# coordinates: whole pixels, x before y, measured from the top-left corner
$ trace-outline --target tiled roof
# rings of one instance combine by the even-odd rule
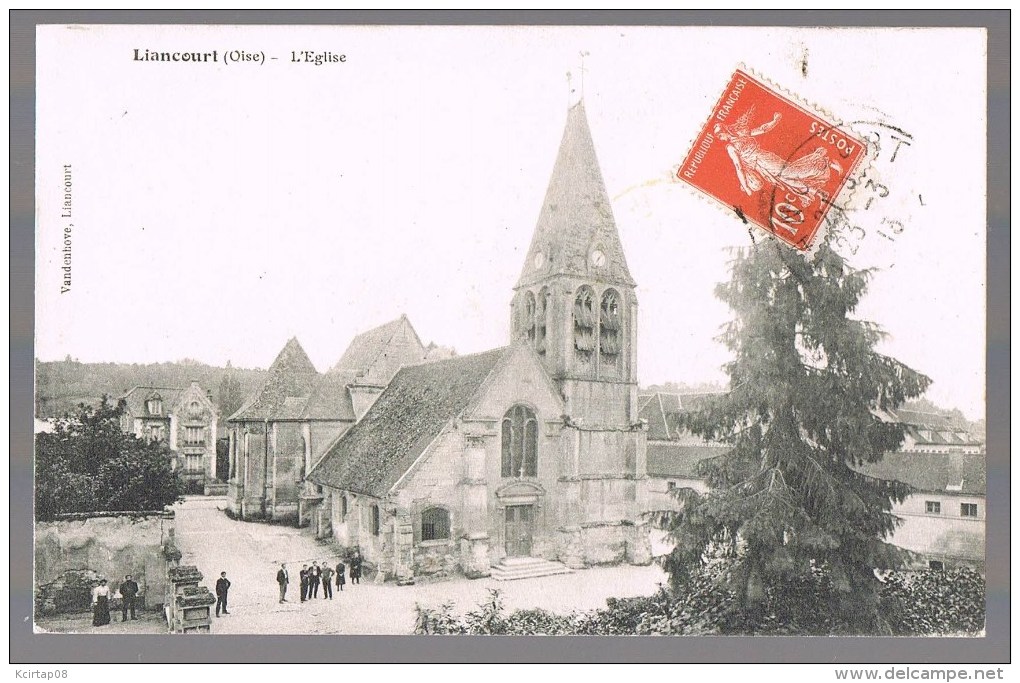
[[[679,429],[678,421],[681,413],[699,407],[707,397],[721,395],[717,392],[682,393],[662,392],[657,392],[650,394],[643,394],[644,402],[639,396],[639,417],[648,421],[648,440],[666,440],[680,438],[687,435]]]
[[[876,478],[901,481],[922,492],[956,492],[968,494],[984,495],[986,490],[986,467],[984,454],[971,454],[956,452],[919,453],[915,452],[896,452],[886,454],[880,462],[862,466],[859,470],[865,474]]]
[[[405,314],[401,317],[355,336],[341,358],[329,372],[343,374],[353,379],[358,373],[365,372],[385,350],[389,342],[405,323],[413,330]]]
[[[649,476],[687,478],[701,478],[697,471],[697,466],[701,461],[728,453],[728,448],[723,446],[711,445],[690,446],[668,441],[649,441],[647,447],[647,472]]]
[[[273,413],[272,418],[278,420],[296,420],[301,419],[308,401],[308,397],[286,397]]]
[[[887,410],[895,422],[902,424],[932,429],[955,430],[965,430],[965,425],[960,424],[951,417],[945,414],[904,409]]]
[[[121,397],[127,402],[127,409],[129,414],[136,417],[147,415],[146,402],[149,398],[158,395],[162,402],[162,416],[167,416],[185,389],[179,388],[144,386],[135,386]]]
[[[302,417],[309,420],[335,420],[352,421],[356,419],[350,394],[347,388],[348,380],[347,375],[331,372],[324,375],[317,381],[306,403]]]
[[[263,383],[253,395],[249,397],[239,410],[227,420],[234,421],[288,419],[299,419],[305,407],[304,403],[311,394],[314,386],[319,378],[319,374],[296,338],[292,338],[285,345],[269,369]]]
[[[307,478],[314,483],[379,497],[384,496],[451,420],[467,408],[472,398],[509,349],[501,348],[490,351],[401,369],[362,419],[334,444],[309,474]]]
[[[604,281],[627,286],[634,284],[629,272],[609,199],[596,155],[583,104],[579,102],[568,110],[566,126],[533,237],[517,287],[533,284],[551,275],[564,274],[588,277],[596,274]],[[599,247],[605,255],[605,265],[598,269],[590,265],[590,252]],[[535,257],[540,251],[545,257],[541,268],[535,268]]]

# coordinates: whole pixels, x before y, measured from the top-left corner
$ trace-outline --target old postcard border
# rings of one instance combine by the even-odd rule
[[[10,490],[11,546],[10,661],[22,663],[113,662],[357,662],[733,662],[735,651],[744,662],[1009,662],[1009,256],[1009,144],[988,145],[988,324],[987,335],[988,499],[988,632],[983,639],[711,638],[680,642],[669,638],[473,638],[353,636],[327,638],[271,636],[197,638],[109,636],[98,649],[94,637],[32,633],[32,422],[34,387],[34,226],[35,26],[50,23],[191,24],[520,24],[623,25],[958,26],[985,27],[988,31],[988,139],[1001,142],[1009,137],[1009,11],[860,13],[854,12],[682,12],[638,13],[442,12],[429,13],[335,12],[249,12],[239,19],[237,12],[176,11],[172,12],[16,11],[11,13],[11,436]]]

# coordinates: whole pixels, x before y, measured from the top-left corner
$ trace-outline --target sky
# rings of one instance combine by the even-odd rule
[[[927,396],[974,419],[985,414],[985,37],[979,29],[865,29],[697,28],[42,26],[37,36],[37,357],[43,361],[73,357],[85,362],[158,362],[192,358],[211,364],[266,368],[289,338],[295,335],[322,372],[335,364],[354,335],[406,313],[421,337],[468,354],[508,343],[510,298],[525,259],[570,105],[582,96],[639,302],[638,373],[641,384],[723,382],[727,351],[715,340],[730,311],[712,295],[716,283],[727,279],[728,249],[752,243],[746,227],[673,176],[736,67],[743,65],[799,101],[872,141],[868,176],[877,185],[850,198],[857,233],[844,247],[854,266],[878,268],[856,316],[878,322],[889,335],[879,348],[935,380]],[[135,52],[218,52],[216,63],[136,61]],[[71,232],[71,287],[62,291],[65,229]],[[63,217],[65,165],[71,165],[72,217]],[[264,63],[223,61],[235,49],[266,56]],[[306,62],[303,52],[344,56],[344,61]]]

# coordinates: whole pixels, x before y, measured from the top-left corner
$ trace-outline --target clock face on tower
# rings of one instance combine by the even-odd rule
[[[539,270],[544,267],[546,260],[545,254],[540,251],[535,254],[533,261],[533,266],[535,270]]]
[[[600,268],[604,266],[606,262],[606,256],[601,250],[597,249],[592,252],[590,256],[591,264],[596,267]]]

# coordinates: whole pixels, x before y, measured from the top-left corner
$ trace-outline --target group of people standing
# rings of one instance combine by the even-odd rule
[[[349,561],[349,567],[342,559],[333,567],[324,561],[321,566],[317,560],[310,565],[303,565],[300,574],[301,603],[319,596],[319,591],[321,586],[323,599],[332,599],[334,582],[338,590],[343,591],[348,575],[352,584],[359,584],[362,573],[362,556],[356,551]],[[104,578],[92,591],[93,625],[100,626],[109,624],[111,620],[110,609],[110,589],[107,582]],[[127,574],[118,591],[122,599],[122,620],[127,621],[129,611],[132,620],[136,619],[136,599],[139,592],[139,585]],[[216,585],[216,616],[229,613],[227,609],[228,592],[231,582],[227,579],[225,571],[221,573]],[[279,587],[279,602],[287,602],[286,596],[290,580],[286,564],[282,564],[276,576]]]
[[[93,626],[107,625],[111,622],[110,605],[110,589],[106,580],[102,579],[97,586],[92,589]],[[119,591],[122,601],[122,621],[127,621],[129,610],[132,620],[136,620],[136,599],[140,588],[129,573],[120,585]]]
[[[360,583],[362,568],[362,559],[359,552],[355,552],[350,561],[349,568],[342,559],[336,563],[335,569],[325,562],[320,565],[318,561],[314,561],[311,566],[305,564],[299,572],[300,588],[300,602],[319,597],[319,590],[321,586],[323,599],[332,599],[334,580],[337,590],[343,591],[348,574],[352,584]],[[289,572],[285,563],[281,563],[281,567],[277,573],[277,581],[279,588],[279,603],[287,602],[286,595],[290,581]]]

